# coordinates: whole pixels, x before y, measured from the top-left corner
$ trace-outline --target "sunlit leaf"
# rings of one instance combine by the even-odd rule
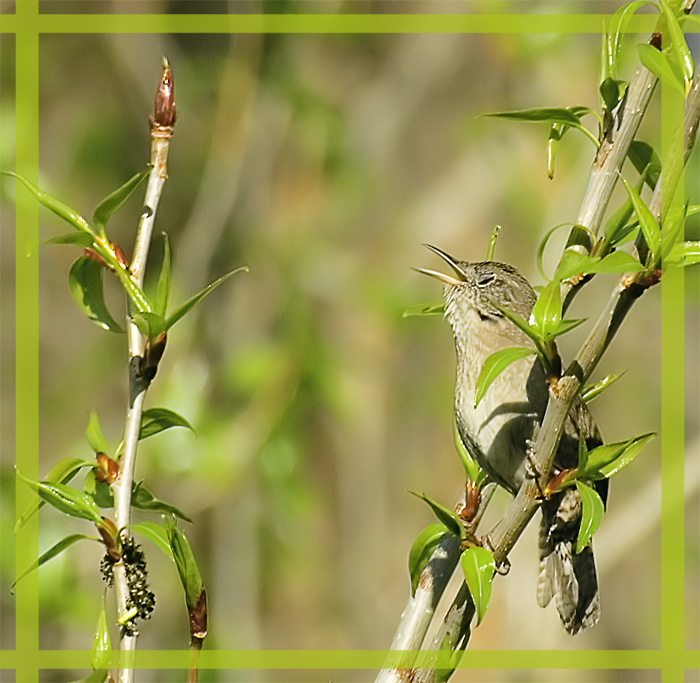
[[[469,453],[460,436],[456,420],[453,420],[453,434],[455,446],[465,471],[467,479],[479,487],[486,477],[486,472],[481,468],[477,462]]]
[[[604,514],[604,504],[596,490],[579,481],[575,481],[582,503],[582,516],[577,540],[576,553],[580,553],[586,546],[599,527]]]
[[[643,201],[637,191],[624,177],[620,176],[621,180],[625,187],[635,212],[640,224],[641,229],[650,252],[654,257],[658,254],[661,242],[660,229],[651,211]]]
[[[563,136],[570,127],[570,126],[563,124],[553,123],[550,128],[547,145],[547,175],[550,180],[554,177],[554,164],[559,141],[563,138]]]
[[[164,516],[164,523],[166,534],[184,591],[188,608],[195,607],[204,587],[200,572],[190,545],[184,534],[176,525],[170,517]]]
[[[132,314],[131,318],[134,323],[142,334],[149,339],[155,339],[160,333],[166,329],[166,322],[163,317],[155,313],[137,313]]]
[[[684,267],[696,264],[700,262],[700,242],[694,241],[682,242],[674,244],[664,262],[664,267],[675,266],[679,266]]]
[[[118,323],[113,319],[104,302],[103,281],[103,266],[89,258],[81,257],[74,262],[69,273],[69,283],[71,292],[80,307],[90,320],[102,328],[114,332],[124,332]]]
[[[86,220],[78,213],[59,200],[45,193],[35,186],[28,180],[22,176],[13,172],[5,171],[0,171],[1,174],[8,175],[14,177],[24,184],[34,197],[44,206],[50,210],[62,219],[72,225],[73,227],[94,237],[96,236],[93,230]]]
[[[552,338],[561,336],[566,333],[574,329],[585,322],[586,322],[587,318],[581,318],[577,319],[565,319],[561,320],[558,326],[552,335]]]
[[[89,417],[88,426],[85,433],[86,438],[90,446],[95,453],[100,452],[106,453],[109,449],[109,444],[101,430],[97,414],[94,410],[90,410]]]
[[[590,451],[585,470],[579,473],[580,477],[586,479],[597,479],[608,478],[633,461],[648,443],[655,437],[655,433],[647,433],[624,441],[605,444],[597,447]]]
[[[581,399],[585,402],[589,403],[602,393],[606,389],[622,377],[625,373],[625,370],[621,373],[608,375],[601,380],[591,385],[584,386],[580,393]]]
[[[149,163],[147,168],[131,177],[126,183],[102,200],[94,211],[93,217],[93,221],[98,228],[103,232],[105,226],[112,215],[128,198],[138,186],[149,174],[152,167]]]
[[[91,248],[95,242],[90,234],[83,232],[71,232],[52,238],[43,241],[42,243],[46,245],[65,245],[78,246],[84,248]]]
[[[420,494],[413,491],[408,492],[421,499],[429,505],[439,522],[445,526],[451,534],[462,539],[466,538],[466,534],[463,523],[453,510],[442,505],[433,500],[424,494]]]
[[[637,0],[639,1],[627,3],[617,10],[611,19],[608,30],[606,34],[606,45],[604,61],[604,75],[615,78],[617,74],[617,60],[620,48],[621,38],[633,14],[640,8],[646,4],[646,0]]]
[[[666,0],[659,0],[661,9],[666,20],[671,46],[671,54],[681,73],[685,85],[687,86],[693,79],[694,68],[693,59],[687,44],[684,33],[674,12]]]
[[[630,254],[621,250],[617,250],[610,253],[587,269],[589,273],[621,273],[641,271],[645,268],[639,261]]]
[[[444,303],[439,303],[437,304],[418,304],[405,309],[402,316],[404,318],[420,316],[443,315],[445,310]]]
[[[685,96],[685,86],[673,69],[666,54],[658,50],[654,47],[645,43],[637,46],[641,63],[664,83],[673,87],[678,90]]]
[[[475,391],[474,404],[475,408],[479,403],[494,380],[512,363],[535,353],[534,349],[517,347],[510,347],[495,352],[487,357],[482,366],[476,382]]]
[[[106,611],[104,598],[103,594],[101,611],[98,620],[93,641],[91,665],[93,670],[100,670],[107,669],[110,664],[111,654],[112,648]]]
[[[144,522],[135,524],[129,527],[133,533],[139,534],[152,542],[167,556],[171,559],[173,559],[172,551],[165,528],[160,524],[153,522]]]
[[[560,282],[556,279],[550,281],[545,287],[538,297],[532,311],[532,318],[533,324],[539,331],[544,338],[551,338],[556,331],[560,323],[562,310],[561,293]]]
[[[160,512],[177,517],[185,521],[191,522],[192,520],[179,509],[172,505],[158,499],[143,485],[143,482],[136,482],[132,488],[132,506],[139,509]]]
[[[183,427],[188,429],[194,433],[194,429],[187,419],[172,410],[164,408],[153,408],[143,411],[139,437],[139,439],[144,439],[174,427]]]
[[[85,519],[98,524],[102,522],[102,517],[93,499],[85,493],[71,487],[58,483],[45,481],[37,482],[27,478],[17,471],[17,476],[40,496],[42,500],[63,513],[73,517]]]
[[[501,230],[502,229],[500,225],[496,225],[493,230],[490,238],[487,253],[486,260],[493,260],[497,238]]]
[[[408,564],[411,583],[411,592],[414,596],[422,571],[428,563],[434,551],[445,538],[449,537],[453,537],[444,525],[440,524],[432,524],[421,531],[415,539],[412,545],[409,553]]]
[[[492,553],[483,547],[470,547],[460,555],[460,563],[462,567],[466,584],[469,590],[474,604],[477,623],[477,627],[481,622],[489,605],[492,589],[492,584],[495,571],[495,563]]]
[[[628,150],[627,155],[637,171],[651,189],[654,190],[661,173],[661,162],[659,156],[651,145],[645,142],[637,140],[633,140]]]
[[[10,591],[13,592],[16,584],[29,574],[45,564],[72,545],[79,541],[84,539],[101,542],[98,538],[89,536],[84,534],[72,534],[67,536],[59,541],[46,551],[11,584]]]
[[[584,274],[591,271],[588,269],[599,260],[570,248],[564,250],[555,274],[554,279],[559,281],[567,279],[577,275]]]
[[[248,272],[248,267],[240,267],[226,274],[209,285],[188,300],[171,314],[167,319],[166,324],[166,329],[169,329],[192,309],[200,301],[233,275],[239,272]]]
[[[54,464],[44,478],[44,481],[65,484],[71,480],[77,473],[82,468],[94,466],[94,461],[89,461],[81,458],[69,457],[60,460]],[[28,506],[27,509],[17,521],[14,529],[15,533],[45,504],[38,494]]]

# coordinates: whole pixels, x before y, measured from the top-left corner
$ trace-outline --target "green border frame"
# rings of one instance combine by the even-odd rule
[[[0,14],[0,33],[16,34],[16,171],[33,180],[38,178],[39,84],[39,36],[43,33],[511,33],[599,33],[607,15],[592,14],[372,15],[315,14],[263,15],[156,15],[40,14],[38,0],[20,0],[14,14]],[[684,278],[681,269],[664,276],[662,284],[662,576],[661,649],[654,650],[497,651],[466,651],[460,669],[601,669],[660,670],[663,683],[683,682],[686,671],[700,669],[700,650],[685,648],[684,541],[684,506],[678,491],[684,491]],[[25,245],[36,241],[38,233],[38,205],[24,193],[18,193],[16,211],[16,457],[18,467],[27,477],[38,478],[39,377],[38,372],[38,251],[26,256]],[[34,683],[43,669],[90,668],[91,650],[39,650],[38,580],[35,572],[18,585],[16,595],[16,649],[0,651],[0,669],[15,670],[17,682]],[[292,650],[253,651],[204,649],[200,659],[201,669],[334,670],[380,669],[388,653],[381,650],[362,651]],[[134,666],[141,669],[188,669],[189,652],[184,649],[169,651],[137,651]],[[37,557],[38,524],[35,516],[16,536],[16,567],[25,568]],[[667,151],[672,143],[671,129],[683,116],[682,104],[665,87],[662,94],[663,145]],[[633,16],[628,31],[649,33],[655,25],[655,16]],[[18,516],[29,502],[30,493],[25,486],[16,486],[16,508]]]

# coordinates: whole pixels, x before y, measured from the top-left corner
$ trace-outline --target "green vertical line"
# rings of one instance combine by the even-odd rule
[[[27,257],[27,246],[36,244],[38,233],[38,205],[23,188],[18,187],[16,211],[16,370],[16,467],[30,478],[38,479],[38,256],[36,247]],[[23,0],[17,4],[16,63],[16,171],[36,183],[38,175],[38,34],[36,28],[38,13],[38,0]],[[38,574],[32,573],[18,584],[16,594],[16,641],[17,659],[16,680],[28,683],[38,681],[37,655],[39,642]],[[35,517],[18,532],[16,539],[16,569],[18,574],[38,557],[38,521]],[[16,487],[16,509],[18,516],[25,509],[31,497],[29,490],[18,481]]]
[[[684,646],[685,642],[684,595],[684,410],[684,274],[681,267],[664,272],[661,285],[662,314],[662,357],[661,361],[662,377],[661,439],[662,471],[662,526],[661,535],[662,605],[661,628],[663,657],[662,682],[667,683],[684,681]],[[670,156],[683,155],[683,137],[672,135],[683,122],[683,101],[671,87],[662,87],[662,144],[664,167],[668,167]],[[682,175],[670,206],[682,205],[684,194]]]

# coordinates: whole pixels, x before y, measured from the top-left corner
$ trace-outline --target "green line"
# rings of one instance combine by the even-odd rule
[[[684,667],[683,656],[685,639],[684,558],[684,375],[684,275],[682,267],[664,272],[661,284],[662,323],[661,448],[661,492],[662,496],[661,541],[661,586],[662,592],[661,637],[663,655],[662,681],[670,683],[684,680]],[[683,121],[684,104],[681,96],[667,86],[662,88],[662,147],[664,160],[683,154],[683,137],[673,135]],[[681,178],[671,206],[682,206],[684,195],[683,176]]]
[[[26,245],[36,241],[38,233],[38,203],[19,186],[16,193],[16,333],[16,461],[18,469],[31,478],[38,479],[38,256],[35,249],[29,258],[26,254]],[[16,69],[16,170],[34,181],[38,175],[38,35],[35,28],[38,11],[38,0],[26,0],[17,4]],[[16,587],[16,680],[28,683],[39,681],[35,655],[39,647],[38,577],[34,572]],[[36,559],[38,552],[38,523],[35,515],[16,536],[16,570],[18,575]],[[16,514],[21,515],[31,499],[31,491],[17,479],[16,490]]]
[[[448,15],[404,14],[307,14],[293,15],[235,14],[213,15],[157,15],[149,14],[127,15],[43,15],[39,17],[39,33],[288,33],[384,33],[388,34],[407,33],[497,33],[501,34],[544,33],[587,33],[599,35],[608,15],[574,14],[473,15],[469,14]],[[657,15],[638,15],[631,18],[628,31],[650,33],[657,22]]]
[[[661,669],[665,655],[661,650],[642,651],[636,650],[583,650],[575,651],[521,650],[499,651],[495,657],[493,650],[466,651],[459,668],[472,669],[584,669],[623,669],[636,670]],[[378,669],[392,656],[398,663],[406,653],[398,651],[388,652],[381,650],[223,650],[211,651],[203,650],[200,656],[200,669],[263,669],[270,670],[293,669],[345,669],[349,670]],[[190,656],[188,650],[138,650],[135,655],[135,669],[186,669]],[[37,655],[37,666],[42,669],[90,668],[91,650],[42,650]],[[689,652],[679,658],[679,668],[693,668],[698,660],[698,652]],[[419,654],[417,664],[432,662],[434,653],[424,651]],[[114,652],[113,663],[116,667],[119,654]],[[503,657],[508,654],[508,665],[504,664]]]

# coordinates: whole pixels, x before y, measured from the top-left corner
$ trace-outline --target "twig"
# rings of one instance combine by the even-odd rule
[[[169,143],[172,135],[175,116],[171,69],[164,58],[162,78],[156,95],[154,114],[151,118],[151,160],[152,166],[147,185],[144,208],[140,220],[130,271],[135,282],[142,286],[157,207],[167,175],[166,166]],[[145,353],[147,340],[130,318],[128,326],[129,366],[129,401],[125,423],[124,448],[120,461],[120,475],[113,485],[115,506],[115,522],[120,532],[125,534],[130,522],[132,483],[144,401],[149,382],[140,376],[141,361]],[[128,612],[129,591],[124,562],[120,561],[115,567],[115,584],[118,618],[122,619]],[[119,648],[122,653],[134,653],[138,634],[122,631]],[[119,683],[133,683],[133,672],[127,656],[120,669]]]

